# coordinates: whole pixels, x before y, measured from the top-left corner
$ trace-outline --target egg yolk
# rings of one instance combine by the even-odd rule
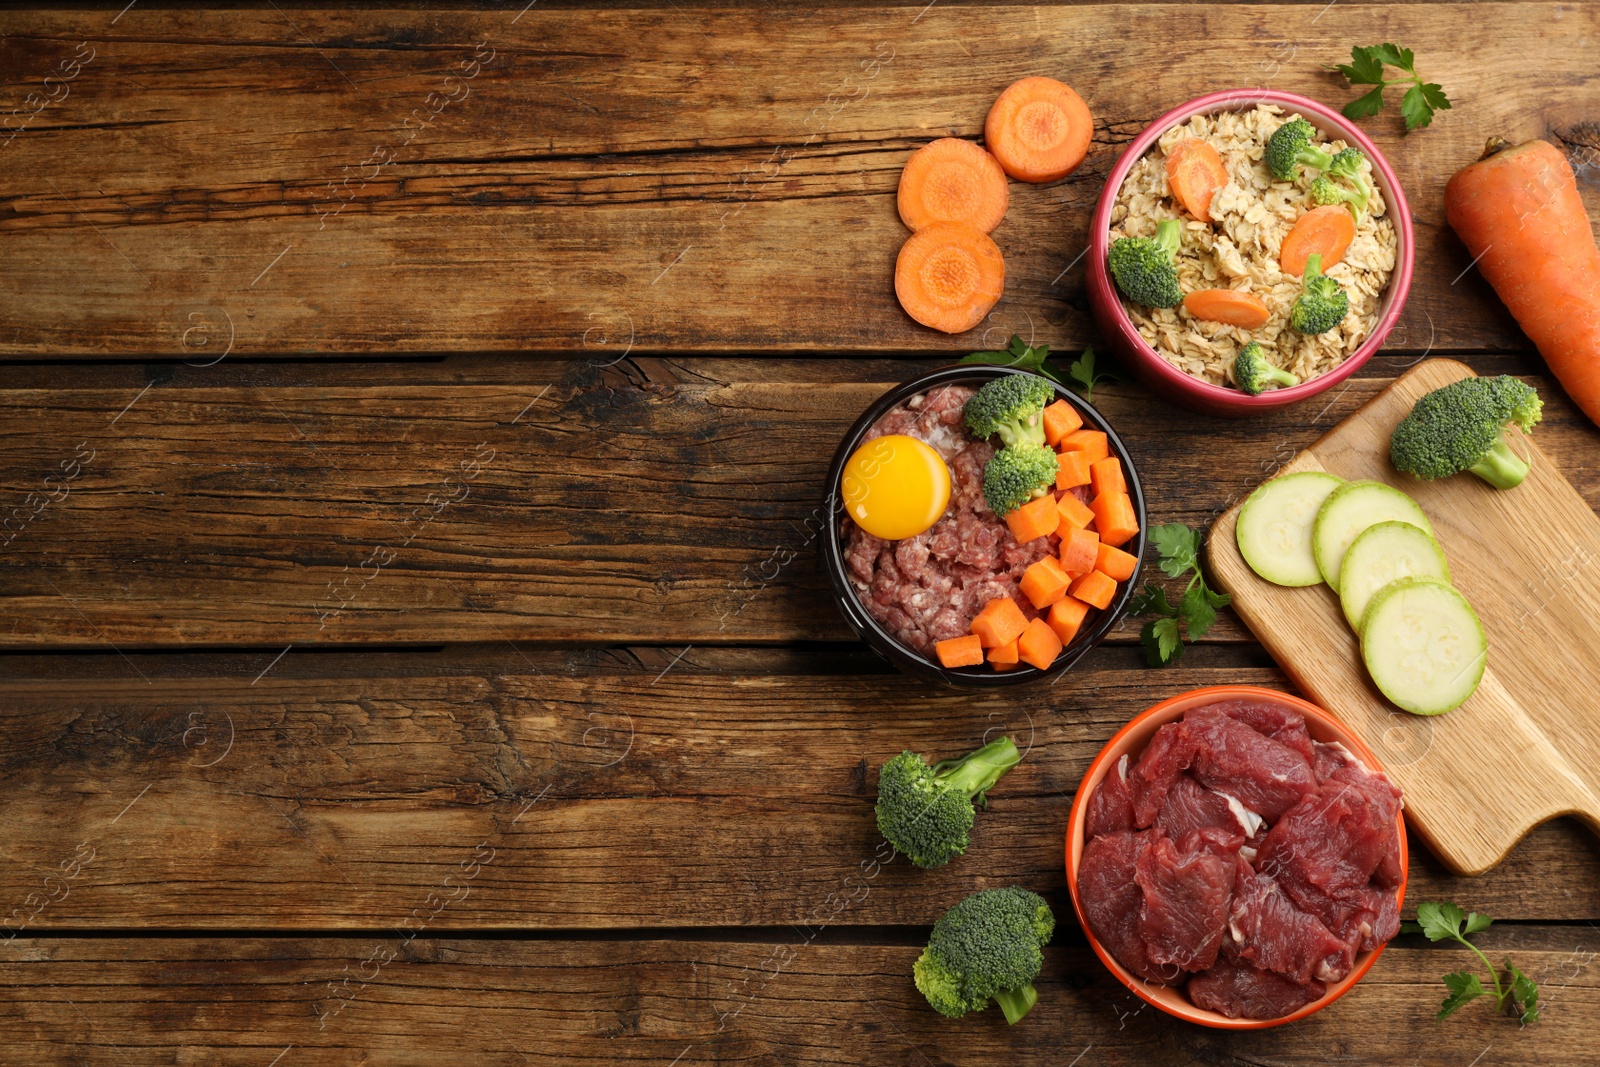
[[[942,457],[927,443],[906,435],[886,435],[860,446],[846,463],[840,484],[846,510],[854,522],[868,533],[886,540],[899,540],[920,534],[936,523],[948,506],[951,486],[950,473]]]

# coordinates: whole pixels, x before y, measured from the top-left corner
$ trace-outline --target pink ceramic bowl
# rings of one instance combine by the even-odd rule
[[[1381,764],[1360,739],[1326,711],[1302,699],[1278,691],[1246,685],[1221,685],[1192,690],[1164,700],[1133,718],[1109,740],[1086,772],[1072,805],[1066,836],[1066,875],[1073,906],[1092,949],[1114,976],[1134,994],[1162,1011],[1186,1021],[1217,1029],[1257,1030],[1295,1022],[1325,1008],[1346,993],[1368,972],[1386,946],[1357,954],[1352,971],[1343,980],[1329,985],[1323,997],[1282,1018],[1264,1020],[1233,1018],[1194,1005],[1178,988],[1151,985],[1119,964],[1091,930],[1079,895],[1078,870],[1084,849],[1088,799],[1124,753],[1136,760],[1159,727],[1180,718],[1189,709],[1231,699],[1253,699],[1277,704],[1304,715],[1311,738],[1324,743],[1339,742],[1374,771],[1383,771]],[[1408,845],[1402,812],[1396,815],[1402,876],[1397,891],[1399,905],[1403,907],[1409,871]]]
[[[1099,329],[1111,348],[1151,391],[1172,402],[1210,415],[1247,416],[1306,400],[1344,381],[1377,351],[1397,322],[1409,291],[1414,261],[1414,234],[1408,203],[1391,166],[1361,130],[1337,112],[1307,98],[1285,92],[1239,89],[1210,94],[1184,104],[1159,118],[1131,143],[1116,163],[1103,190],[1091,222],[1088,273],[1088,298]],[[1171,365],[1141,337],[1126,314],[1106,267],[1112,209],[1122,184],[1133,165],[1151,149],[1163,133],[1199,114],[1253,108],[1259,103],[1275,104],[1288,112],[1298,112],[1329,138],[1341,139],[1366,153],[1396,230],[1399,256],[1379,309],[1378,323],[1364,342],[1336,369],[1299,385],[1254,396],[1198,380]]]

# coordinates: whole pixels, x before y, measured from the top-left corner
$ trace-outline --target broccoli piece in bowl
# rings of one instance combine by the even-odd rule
[[[1180,244],[1181,224],[1177,219],[1167,219],[1159,223],[1154,237],[1122,237],[1113,242],[1108,252],[1108,267],[1119,290],[1133,302],[1155,308],[1170,308],[1181,302],[1183,296],[1177,274],[1175,254]]]
[[[1241,390],[1252,396],[1260,395],[1270,383],[1285,387],[1299,384],[1300,380],[1296,375],[1276,367],[1267,360],[1259,343],[1252,341],[1239,351],[1235,358],[1233,369],[1234,380]]]
[[[1282,181],[1294,181],[1302,166],[1310,166],[1321,171],[1327,171],[1334,157],[1325,150],[1315,147],[1312,143],[1316,136],[1316,129],[1304,118],[1296,117],[1280,126],[1270,137],[1264,153],[1264,160],[1273,176]]]
[[[966,402],[963,411],[966,426],[975,437],[985,440],[997,433],[1006,446],[1029,444],[1042,447],[1045,443],[1042,414],[1044,407],[1056,397],[1053,387],[1043,378],[1032,374],[1016,373],[1002,376],[986,383]]]
[[[985,1009],[992,997],[1001,1007],[1010,1025],[1019,1022],[1038,1001],[1033,983],[1043,964],[1041,948],[1049,942],[1054,930],[1054,914],[1041,896],[1018,886],[980,891],[958,902],[936,921],[928,945],[913,967],[914,981],[931,1006],[950,1019]]]
[[[1002,518],[1016,508],[1044,494],[1055,482],[1059,466],[1056,454],[1046,446],[1023,443],[1002,449],[991,458],[984,468],[982,487],[986,502],[994,513]]]
[[[1321,254],[1308,255],[1302,282],[1302,291],[1290,308],[1290,327],[1296,331],[1306,335],[1318,335],[1332,330],[1344,320],[1349,310],[1349,296],[1336,280],[1323,274],[1321,268]]]
[[[930,767],[919,754],[906,750],[887,762],[880,770],[876,816],[878,828],[891,845],[918,867],[930,869],[942,866],[965,851],[975,819],[974,799],[986,803],[986,793],[1022,757],[1011,740],[1003,737],[958,759],[941,761]]]
[[[1542,401],[1535,389],[1513,376],[1466,378],[1422,396],[1391,436],[1391,459],[1397,469],[1430,481],[1468,470],[1496,489],[1510,489],[1524,481],[1529,466],[1513,449],[1507,436],[1512,426],[1527,434],[1542,418]]]
[[[1359,150],[1354,148],[1346,148],[1334,155],[1326,172],[1312,182],[1310,189],[1313,200],[1320,205],[1345,203],[1358,222],[1366,210],[1372,195],[1372,187],[1360,170],[1361,165],[1367,157]],[[1346,187],[1335,180],[1341,178],[1348,182],[1350,187]]]

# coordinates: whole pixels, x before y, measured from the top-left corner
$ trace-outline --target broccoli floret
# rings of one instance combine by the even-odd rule
[[[1043,409],[1055,396],[1054,389],[1047,380],[1033,374],[1018,373],[1004,375],[985,384],[966,402],[963,412],[966,425],[975,437],[983,440],[998,433],[1006,446],[1025,443],[1040,446],[1045,444],[1042,415]]]
[[[1317,335],[1330,331],[1342,322],[1348,312],[1349,304],[1348,295],[1335,279],[1321,273],[1321,254],[1308,255],[1303,278],[1303,288],[1290,309],[1290,326],[1297,332],[1308,335]]]
[[[1165,308],[1176,306],[1183,297],[1177,274],[1175,255],[1180,243],[1181,223],[1175,219],[1167,219],[1159,223],[1154,237],[1122,237],[1111,244],[1108,254],[1108,267],[1119,289],[1133,302],[1150,307]]]
[[[907,750],[886,763],[880,771],[876,815],[878,828],[893,847],[919,867],[930,869],[942,866],[965,851],[975,818],[974,799],[986,802],[986,793],[1021,757],[1010,738],[1001,738],[959,759],[942,761],[930,767],[919,754]]]
[[[1040,496],[1055,483],[1059,467],[1057,456],[1049,447],[1024,443],[1005,448],[994,455],[985,466],[982,486],[985,499],[992,511],[1002,518],[1016,508]]]
[[[1323,171],[1328,169],[1333,157],[1330,153],[1311,144],[1317,132],[1306,119],[1297,117],[1281,125],[1270,137],[1264,153],[1265,162],[1273,175],[1281,181],[1293,181],[1301,166],[1310,166]]]
[[[1345,148],[1333,156],[1326,172],[1312,182],[1310,189],[1313,199],[1320,205],[1345,203],[1358,221],[1366,210],[1372,194],[1372,187],[1359,169],[1366,158],[1360,150],[1353,148]],[[1342,178],[1349,182],[1352,188],[1347,188],[1333,179]]]
[[[1507,435],[1512,426],[1529,433],[1542,416],[1542,401],[1533,388],[1511,375],[1486,378],[1465,378],[1423,396],[1392,434],[1390,456],[1396,468],[1428,481],[1467,470],[1497,489],[1510,489],[1521,483],[1528,473],[1528,465],[1512,448]]]
[[[1287,387],[1299,384],[1300,380],[1296,375],[1276,367],[1266,359],[1258,342],[1252,341],[1238,352],[1233,367],[1234,380],[1241,390],[1252,396],[1260,395],[1269,383]]]
[[[1349,189],[1332,181],[1326,177],[1319,176],[1312,182],[1310,190],[1313,200],[1319,205],[1345,203],[1358,221],[1365,210],[1370,195],[1357,190]]]
[[[1037,993],[1032,984],[1043,964],[1041,948],[1048,943],[1054,929],[1054,915],[1042,897],[1018,886],[981,891],[961,900],[936,921],[927,947],[914,966],[914,982],[933,1008],[951,1019],[986,1008],[991,997],[999,1003],[1010,1025],[1019,1022],[1037,1002]]]

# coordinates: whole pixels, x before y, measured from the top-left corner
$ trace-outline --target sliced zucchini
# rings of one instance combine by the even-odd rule
[[[1367,528],[1351,544],[1343,559],[1339,577],[1339,592],[1344,613],[1351,627],[1359,633],[1363,615],[1373,595],[1384,586],[1404,577],[1427,577],[1449,582],[1451,577],[1446,557],[1433,537],[1409,522],[1384,521]]]
[[[1339,592],[1339,577],[1344,555],[1357,536],[1367,528],[1380,522],[1395,520],[1410,523],[1432,536],[1432,527],[1422,509],[1405,493],[1382,482],[1364,480],[1345,483],[1333,491],[1321,505],[1313,527],[1312,542],[1315,559],[1322,578],[1335,592]]]
[[[1380,589],[1371,599],[1361,623],[1361,651],[1368,670],[1379,690],[1401,709],[1419,715],[1438,715],[1458,707],[1472,695],[1482,678],[1487,659],[1487,641],[1479,619],[1467,600],[1454,587],[1433,578],[1402,578]]]
[[[1282,586],[1296,587],[1313,585],[1322,579],[1312,549],[1312,527],[1323,502],[1344,480],[1323,471],[1306,471],[1281,476],[1265,482],[1252,492],[1240,509],[1236,523],[1236,539],[1241,554],[1250,567],[1263,579]]]

